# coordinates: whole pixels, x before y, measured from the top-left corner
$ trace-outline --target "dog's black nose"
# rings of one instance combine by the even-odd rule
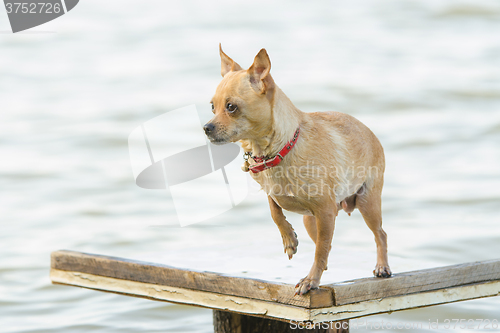
[[[215,125],[211,124],[213,123],[208,123],[203,126],[203,130],[204,129],[206,135],[207,135],[214,131],[215,129]]]

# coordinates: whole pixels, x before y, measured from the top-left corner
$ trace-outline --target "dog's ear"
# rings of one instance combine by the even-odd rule
[[[221,74],[223,78],[228,72],[233,71],[237,71],[242,70],[241,66],[238,64],[228,56],[222,51],[221,44],[219,44],[220,53],[221,61]]]
[[[247,71],[249,73],[252,86],[254,89],[264,95],[268,90],[274,89],[274,82],[270,75],[271,63],[268,55],[265,49],[261,49],[256,56],[252,65]]]

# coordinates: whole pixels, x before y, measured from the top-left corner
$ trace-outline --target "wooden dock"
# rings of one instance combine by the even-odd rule
[[[214,325],[216,333],[241,332],[302,332],[290,327],[290,322],[315,324],[330,322],[338,328],[307,330],[303,332],[348,332],[348,319],[447,303],[500,295],[500,260],[483,261],[395,274],[390,279],[366,278],[324,285],[305,295],[294,295],[294,285],[247,278],[235,277],[209,272],[202,272],[180,269],[164,265],[105,256],[63,250],[52,253],[50,277],[53,283],[74,286],[144,298],[209,308],[214,310]]]

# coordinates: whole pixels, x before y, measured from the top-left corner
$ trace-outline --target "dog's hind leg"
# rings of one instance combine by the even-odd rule
[[[372,185],[371,188],[366,188],[361,192],[357,194],[356,206],[361,213],[367,225],[372,231],[375,237],[375,241],[377,246],[377,263],[373,274],[377,277],[390,277],[392,274],[388,264],[387,249],[387,236],[385,232],[382,228],[381,201],[382,182],[380,181]]]
[[[315,243],[316,243],[317,231],[316,220],[314,216],[303,215],[303,222],[307,232],[310,237],[313,241]]]
[[[297,236],[293,229],[291,225],[286,219],[284,215],[281,207],[269,196],[268,197],[269,203],[272,217],[280,232],[282,237],[284,247],[284,251],[288,256],[290,260],[297,251],[298,243]]]
[[[315,244],[316,244],[317,231],[316,220],[314,216],[303,215],[303,222],[305,227],[308,234]],[[329,268],[327,267],[324,269],[326,270]]]

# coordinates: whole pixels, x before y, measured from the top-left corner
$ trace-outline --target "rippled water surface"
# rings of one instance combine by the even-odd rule
[[[252,195],[243,204],[207,223],[180,229],[168,192],[142,189],[134,184],[127,148],[127,135],[144,121],[177,108],[196,103],[203,122],[211,118],[209,102],[220,78],[219,41],[227,53],[246,68],[262,46],[270,53],[274,80],[300,109],[307,112],[333,110],[349,113],[364,122],[377,134],[385,149],[387,165],[383,201],[384,227],[388,234],[390,259],[394,272],[496,258],[500,258],[500,3],[493,1],[263,1],[108,1],[84,0],[64,17],[24,33],[11,35],[6,14],[0,9],[0,300],[0,332],[211,332],[211,310],[138,299],[51,284],[48,276],[50,251],[65,249],[158,261],[173,265],[231,272],[244,276],[270,276],[278,281],[293,281],[307,272],[315,250],[297,214],[286,214],[300,237],[299,253],[290,263],[282,252],[280,235],[271,219],[264,193]],[[357,211],[350,216],[339,214],[328,271],[322,282],[336,282],[351,275],[370,276],[376,258],[373,237]],[[490,298],[370,317],[372,321],[415,323],[449,319],[500,319],[500,298]]]

